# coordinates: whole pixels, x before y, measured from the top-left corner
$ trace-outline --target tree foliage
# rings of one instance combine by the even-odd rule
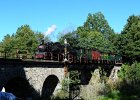
[[[103,14],[100,12],[93,14],[89,14],[87,18],[86,22],[84,22],[84,25],[77,28],[77,33],[79,36],[79,42],[78,46],[86,48],[94,48],[98,49],[102,51],[114,51],[115,49],[115,47],[112,42],[113,40],[112,38],[114,34],[114,32],[109,25]]]
[[[100,12],[98,12],[94,14],[89,14],[87,18],[86,22],[84,22],[84,25],[77,28],[77,33],[80,34],[81,37],[85,37],[89,35],[87,34],[92,31],[96,31],[102,33],[105,38],[107,39],[111,36],[110,35],[114,33],[114,32],[109,25],[103,14]]]
[[[140,83],[140,72],[139,74],[140,70],[140,63],[134,62],[136,63],[134,63],[131,65],[125,64],[127,65],[123,65],[121,71],[119,73],[119,77],[126,82],[127,82],[127,84],[135,85],[136,84]]]
[[[25,50],[26,49],[31,52],[36,49],[37,44],[37,40],[34,34],[34,33],[29,26],[30,25],[26,25],[22,26],[18,28],[16,33],[15,36],[16,46],[15,44],[16,48],[17,48],[21,50]]]
[[[29,25],[23,25],[17,29],[16,33],[11,36],[9,34],[5,36],[2,42],[1,43],[1,51],[9,52],[14,54],[16,51],[17,50],[28,50],[29,53],[33,54],[39,44],[39,40],[44,38],[44,35],[39,32],[35,32],[31,29]]]
[[[67,40],[70,45],[70,46],[75,47],[77,47],[78,41],[79,37],[78,39],[78,33],[77,35],[75,31],[72,32],[67,32],[69,33],[65,34],[60,33],[60,35],[59,42],[63,44],[64,44],[64,39],[68,39]]]
[[[101,33],[93,31],[91,32],[89,32],[87,37],[80,38],[79,41],[78,46],[83,47],[81,48],[86,48],[90,49],[91,48],[95,48],[102,51],[105,51],[106,48],[106,51],[110,49],[108,46],[108,42],[110,42],[106,40]]]
[[[94,48],[98,49],[102,51],[106,51],[108,52],[116,50],[116,49],[112,41],[114,41],[113,39],[115,38],[114,33],[114,32],[108,24],[107,21],[104,16],[101,12],[100,12],[93,14],[89,14],[86,21],[85,21],[83,26],[79,26],[76,31],[67,33],[67,34],[61,36],[59,40],[61,42],[66,38],[71,46],[78,47],[87,48],[89,49]]]
[[[139,32],[140,28],[140,16],[135,16],[133,15],[129,17],[127,21],[127,23],[124,28],[121,34],[120,41],[121,39],[121,45],[120,49],[123,55],[125,55],[130,58],[131,58],[132,61],[137,60],[139,60],[140,58],[140,30]]]

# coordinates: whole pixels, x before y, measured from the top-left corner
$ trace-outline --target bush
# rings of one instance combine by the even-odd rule
[[[127,64],[123,64],[121,69],[119,73],[118,74],[120,80],[118,82],[118,86],[117,88],[113,88],[113,86],[116,84],[112,84],[110,85],[109,83],[109,85],[111,89],[111,90],[108,94],[103,96],[98,99],[101,100],[138,100],[139,97],[140,99],[140,86],[139,88],[140,84],[140,63],[135,62],[131,65]]]
[[[58,92],[56,96],[51,98],[53,100],[68,100],[69,95],[67,91],[63,90],[62,89],[59,93]]]
[[[122,65],[122,68],[120,72],[119,73],[119,77],[120,77],[122,81],[126,82],[128,84],[136,84],[140,83],[140,63],[135,62],[135,64],[134,62],[131,66],[127,64],[126,65]]]

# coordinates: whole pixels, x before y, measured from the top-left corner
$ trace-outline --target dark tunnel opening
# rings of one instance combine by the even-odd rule
[[[42,98],[44,98],[48,100],[50,99],[50,97],[53,93],[59,81],[59,80],[55,75],[51,75],[49,76],[48,76],[44,82],[42,90]]]
[[[8,92],[12,93],[16,96],[20,98],[25,99],[30,97],[32,92],[32,88],[29,83],[28,80],[24,79],[26,78],[17,77],[15,78],[10,79],[4,87],[5,87],[5,91]]]

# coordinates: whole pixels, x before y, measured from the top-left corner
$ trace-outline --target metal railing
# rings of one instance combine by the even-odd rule
[[[13,53],[6,51],[0,51],[0,58],[11,59],[32,59],[33,57],[33,55],[29,53],[28,52],[22,53],[17,52]]]

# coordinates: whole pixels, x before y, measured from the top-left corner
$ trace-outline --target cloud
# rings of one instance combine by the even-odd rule
[[[57,27],[54,23],[53,26],[52,24],[49,28],[48,26],[48,30],[45,32],[45,36],[49,35],[56,31]]]

